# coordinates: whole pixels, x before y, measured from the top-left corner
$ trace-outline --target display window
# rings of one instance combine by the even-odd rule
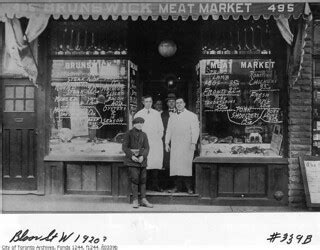
[[[69,154],[81,154],[85,153],[92,154],[114,155],[123,154],[121,147],[123,136],[128,127],[128,122],[129,116],[131,117],[136,104],[134,80],[130,80],[129,71],[134,76],[136,69],[130,61],[126,60],[112,59],[108,60],[80,59],[58,59],[52,61],[51,86],[51,110],[50,108],[51,124],[50,153]],[[129,87],[131,83],[134,87]],[[127,108],[130,107],[131,113]]]
[[[275,69],[275,62],[270,59],[209,59],[200,61],[200,75],[201,121],[202,127],[201,150],[201,156],[280,156],[280,150],[283,115],[279,100],[282,88],[277,80],[277,75]]]

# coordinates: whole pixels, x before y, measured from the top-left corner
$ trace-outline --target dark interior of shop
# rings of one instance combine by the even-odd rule
[[[143,94],[151,95],[156,99],[164,100],[168,93],[172,92],[187,99],[190,91],[189,87],[195,80],[195,66],[199,60],[201,48],[201,25],[202,21],[194,21],[190,20],[184,21],[180,20],[176,21],[170,20],[144,21],[140,20],[130,22],[128,31],[129,45],[129,49],[132,53],[134,62],[139,66],[140,81],[143,85]],[[158,48],[162,41],[171,41],[176,45],[177,49],[175,54],[169,57],[165,57],[160,54]]]

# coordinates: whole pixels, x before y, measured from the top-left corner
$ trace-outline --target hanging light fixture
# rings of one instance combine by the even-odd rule
[[[164,57],[169,57],[173,56],[176,52],[177,51],[177,47],[175,43],[171,40],[165,40],[161,42],[158,47],[159,54]]]

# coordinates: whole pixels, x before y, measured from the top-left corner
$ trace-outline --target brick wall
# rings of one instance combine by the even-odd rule
[[[305,49],[305,52],[303,60],[301,75],[295,85],[289,89],[288,132],[289,160],[289,188],[288,186],[289,194],[289,206],[296,207],[306,207],[302,176],[300,170],[299,162],[297,157],[304,155],[311,155],[312,135],[312,39],[312,26],[308,25]]]
[[[4,45],[4,23],[0,21],[0,77],[2,74],[2,67],[3,67],[2,65],[3,61]]]

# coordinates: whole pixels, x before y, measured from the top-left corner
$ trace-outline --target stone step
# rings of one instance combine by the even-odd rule
[[[185,192],[170,193],[166,192],[147,191],[147,198],[151,203],[158,204],[171,204],[192,205],[200,205],[199,202],[200,202],[199,195],[197,194],[189,194]],[[132,197],[131,195],[131,199],[132,201]]]

